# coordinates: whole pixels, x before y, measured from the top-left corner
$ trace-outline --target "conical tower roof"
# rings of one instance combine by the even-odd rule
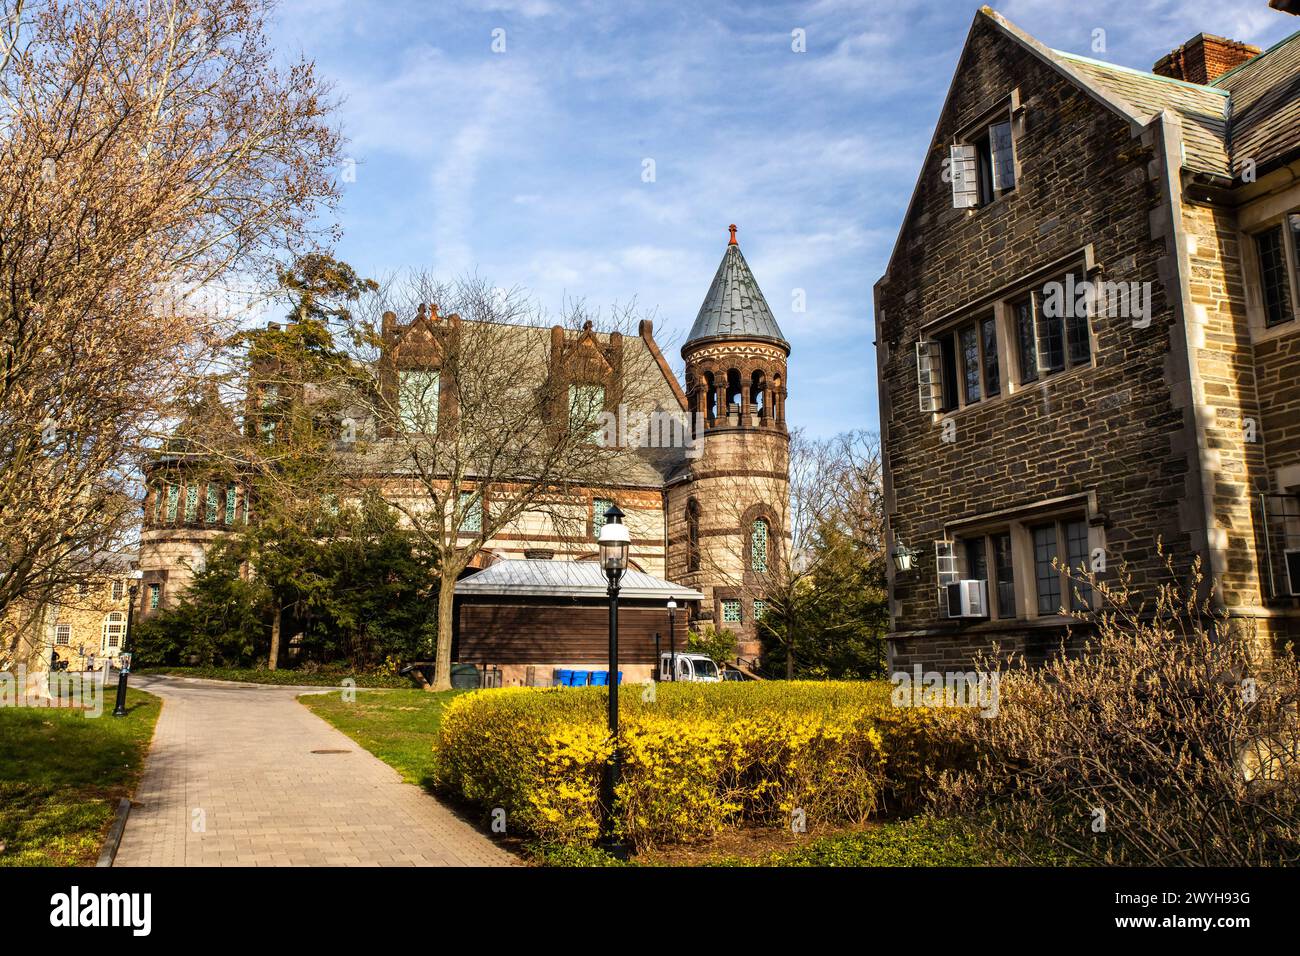
[[[702,341],[727,338],[771,341],[788,349],[788,342],[783,335],[736,241],[736,225],[731,225],[731,239],[687,339],[687,347]]]

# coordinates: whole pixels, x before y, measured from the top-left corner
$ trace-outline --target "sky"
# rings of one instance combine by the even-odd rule
[[[728,223],[737,223],[743,252],[790,344],[788,420],[815,436],[878,426],[871,288],[883,272],[977,4],[935,0],[814,0],[788,3],[494,0],[282,0],[272,34],[279,51],[314,59],[341,99],[341,126],[349,141],[342,183],[340,258],[377,279],[417,267],[447,278],[474,273],[500,287],[520,287],[554,315],[571,299],[604,311],[631,304],[655,322],[656,340],[680,373],[680,348],[725,250]],[[1264,0],[1010,0],[996,9],[1047,45],[1142,69],[1200,31],[1267,47],[1300,28],[1300,19],[1273,11]],[[1105,51],[1093,49],[1097,29],[1104,30]]]

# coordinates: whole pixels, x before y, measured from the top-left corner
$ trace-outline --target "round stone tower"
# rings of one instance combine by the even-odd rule
[[[789,506],[789,438],[786,424],[787,364],[790,348],[736,242],[736,225],[731,225],[731,239],[682,350],[689,406],[696,430],[703,430],[702,453],[668,484],[669,577],[706,594],[698,617],[737,633],[739,655],[750,659],[760,652],[755,623],[769,608],[769,595],[787,558]]]

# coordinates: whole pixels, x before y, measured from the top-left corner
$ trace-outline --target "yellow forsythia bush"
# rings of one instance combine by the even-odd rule
[[[928,754],[946,747],[942,715],[925,709],[891,707],[888,684],[852,682],[659,683],[651,695],[644,686],[626,685],[620,694],[621,774],[618,797],[621,834],[635,846],[700,840],[728,827],[759,824],[789,826],[797,809],[811,826],[862,821],[887,802],[891,811],[911,811],[932,769],[942,769]],[[605,728],[606,690],[599,688],[511,689],[477,691],[454,699],[443,716],[437,748],[439,782],[486,812],[504,808],[511,832],[528,832],[546,841],[582,842],[598,835],[600,772],[611,751]],[[958,758],[954,750],[939,755],[945,768]]]

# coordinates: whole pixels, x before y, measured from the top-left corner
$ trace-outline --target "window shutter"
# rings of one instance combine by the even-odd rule
[[[1014,188],[1015,183],[1014,157],[1011,122],[997,123],[990,127],[989,132],[993,182],[996,189],[1005,190]]]
[[[922,339],[916,343],[919,400],[920,409],[923,413],[932,414],[940,411],[943,405],[942,392],[941,355],[941,346],[938,341]]]
[[[934,543],[936,559],[937,587],[938,601],[941,607],[946,606],[947,599],[946,592],[946,586],[959,580],[955,542],[950,540],[936,540]]]
[[[950,146],[949,173],[951,178],[953,207],[958,209],[969,208],[978,205],[978,179],[976,169],[976,148],[972,145],[961,144]]]
[[[1030,307],[1035,340],[1035,359],[1037,376],[1040,380],[1052,372],[1050,357],[1050,350],[1047,346],[1047,333],[1044,323],[1046,318],[1043,314],[1042,307],[1042,292],[1035,292],[1030,295]]]

